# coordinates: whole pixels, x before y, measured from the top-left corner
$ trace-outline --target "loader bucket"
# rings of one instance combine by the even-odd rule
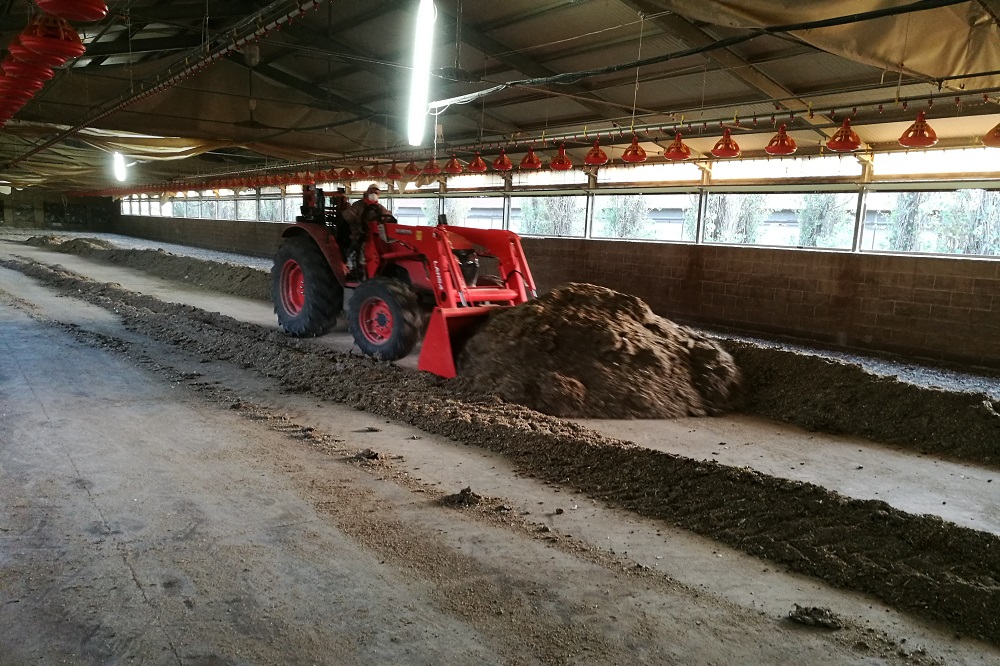
[[[436,307],[432,312],[422,345],[417,368],[447,378],[451,378],[457,375],[456,359],[464,344],[475,331],[486,319],[493,306],[481,306],[477,307],[447,308]]]

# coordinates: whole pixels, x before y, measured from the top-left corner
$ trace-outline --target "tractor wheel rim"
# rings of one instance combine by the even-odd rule
[[[302,311],[305,301],[305,281],[301,266],[294,259],[288,259],[283,266],[281,277],[281,293],[283,306],[286,311],[294,317]]]
[[[361,332],[369,342],[379,345],[385,343],[391,336],[393,328],[393,319],[391,311],[388,305],[384,300],[377,298],[370,298],[361,305],[360,312],[360,324]]]

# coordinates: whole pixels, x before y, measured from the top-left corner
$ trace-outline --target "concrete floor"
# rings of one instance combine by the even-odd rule
[[[43,663],[386,663],[907,663],[897,652],[919,646],[951,663],[998,663],[1000,651],[917,621],[861,595],[841,592],[701,538],[518,476],[504,459],[346,408],[284,393],[274,384],[225,363],[203,363],[129,334],[108,311],[54,294],[11,270],[0,272],[0,497],[9,510],[0,522],[0,664]],[[819,483],[856,497],[877,497],[910,511],[927,511],[978,529],[998,530],[996,482],[988,469],[939,461],[856,440],[823,436],[753,419],[738,417],[660,422],[588,422],[589,426],[645,445]],[[151,295],[274,326],[267,305],[188,289],[76,257],[0,243],[0,256],[28,256]],[[654,573],[638,579],[522,530],[476,520],[427,501],[422,488],[455,491],[468,485],[483,494],[504,498],[515,511],[614,557],[648,566]],[[323,453],[263,420],[227,408],[233,395],[281,421],[316,428],[341,441],[339,454]],[[828,606],[851,621],[847,632],[805,631],[779,620],[795,604]],[[345,463],[346,453],[368,447],[391,456],[405,483]],[[132,351],[126,354],[81,342],[63,326],[104,337],[88,339],[122,341]],[[316,343],[348,348],[347,336],[334,334]],[[475,590],[474,598],[457,604],[458,589]],[[407,535],[402,553],[388,537]],[[197,372],[197,386],[177,379]],[[858,649],[862,637],[879,649]]]

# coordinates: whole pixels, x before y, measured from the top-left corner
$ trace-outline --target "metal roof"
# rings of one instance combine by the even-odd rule
[[[523,145],[562,135],[574,153],[582,155],[595,133],[604,133],[604,142],[629,143],[633,121],[651,154],[679,129],[710,145],[727,126],[748,139],[745,145],[759,151],[780,120],[807,150],[815,150],[849,112],[862,137],[880,143],[926,108],[944,143],[972,145],[982,124],[962,120],[997,113],[997,74],[989,72],[989,52],[974,62],[961,52],[996,43],[995,0],[960,3],[885,0],[801,3],[802,9],[781,1],[679,0],[508,0],[504,2],[438,0],[431,99],[477,92],[502,82],[543,79],[449,107],[436,119],[443,129],[438,155],[456,150],[463,159],[480,147],[487,156],[510,141]],[[0,181],[70,190],[112,186],[105,164],[108,151],[118,149],[136,163],[134,179],[151,182],[200,174],[219,174],[319,161],[344,166],[362,159],[426,159],[434,149],[405,146],[404,132],[415,0],[180,0],[112,0],[103,21],[74,25],[87,47],[85,55],[69,62],[0,131]],[[820,30],[766,31],[780,4],[789,23],[838,17],[839,11],[895,10],[940,25],[940,53],[914,55],[938,46],[874,28],[892,17]],[[39,10],[29,0],[8,0],[0,6],[0,45],[17,36]],[[543,81],[551,76],[621,64],[619,71],[583,77],[570,83]],[[636,58],[679,56],[640,67],[636,92]],[[233,49],[233,41],[250,35],[247,44]],[[719,48],[721,39],[746,40]],[[260,35],[275,20],[281,27]]]

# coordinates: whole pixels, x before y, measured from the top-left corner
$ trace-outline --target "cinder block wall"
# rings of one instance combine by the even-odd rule
[[[113,221],[107,231],[150,240],[187,245],[208,249],[264,257],[272,257],[279,244],[281,233],[288,225],[276,223],[160,217],[128,216],[121,215]]]
[[[887,256],[816,251],[583,240],[525,238],[523,242],[535,280],[543,290],[567,281],[591,282],[640,296],[658,313],[679,321],[785,336],[842,347],[890,352],[933,359],[1000,368],[1000,260]]]
[[[1000,260],[869,255],[833,252],[612,241],[523,238],[523,243],[533,275],[542,291],[567,281],[591,282],[642,297],[657,313],[688,323],[724,327],[753,333],[786,335],[807,342],[1000,368]],[[266,257],[274,255],[284,224],[251,222],[124,216],[113,222],[109,231],[155,240]]]

